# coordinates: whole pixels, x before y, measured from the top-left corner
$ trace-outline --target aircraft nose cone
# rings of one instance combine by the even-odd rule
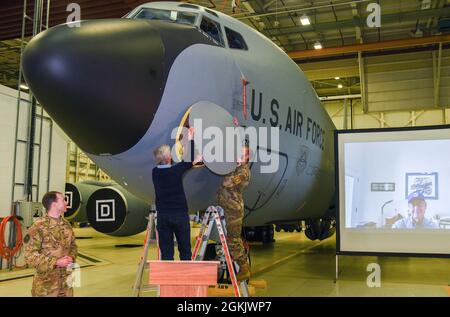
[[[22,65],[25,78],[32,92],[45,109],[81,149],[91,154],[116,154],[126,151],[138,142],[149,128],[160,101],[165,83],[164,72],[164,47],[159,31],[146,21],[138,20],[115,19],[109,20],[82,21],[80,27],[72,27],[61,25],[54,27],[36,36],[27,46],[23,54]]]

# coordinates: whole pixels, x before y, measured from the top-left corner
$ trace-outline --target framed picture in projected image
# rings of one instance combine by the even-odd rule
[[[443,243],[450,240],[450,125],[397,128],[336,130],[335,134],[336,210],[336,253],[350,255],[397,255],[437,257],[450,258],[450,243]],[[413,198],[419,198],[419,202],[413,202]]]
[[[438,175],[437,171],[432,173],[406,173],[406,184],[405,199],[407,199],[410,194],[414,192],[421,192],[426,199],[434,199],[434,200],[438,199]]]

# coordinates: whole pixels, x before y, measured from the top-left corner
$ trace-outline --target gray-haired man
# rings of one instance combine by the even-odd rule
[[[181,162],[173,165],[171,150],[168,145],[160,145],[154,152],[154,158],[158,165],[152,170],[152,178],[155,190],[155,200],[157,213],[158,217],[157,228],[159,240],[159,245],[162,260],[174,260],[174,235],[175,235],[181,260],[191,260],[190,227],[187,202],[183,186],[182,178],[184,173],[197,163],[201,161],[201,156],[192,162]],[[192,130],[190,130],[189,139],[192,140]]]

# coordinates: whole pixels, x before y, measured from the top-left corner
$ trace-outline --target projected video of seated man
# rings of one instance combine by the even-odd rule
[[[438,224],[432,220],[425,217],[427,206],[423,192],[418,191],[411,193],[408,197],[408,205],[409,209],[408,216],[399,220],[392,225],[392,229],[415,229],[419,228],[428,229],[434,229],[438,228]]]
[[[401,254],[450,256],[450,181],[450,126],[442,128],[434,127],[408,129],[381,129],[337,132],[337,160],[338,208],[336,246],[337,253],[358,252],[364,254]]]

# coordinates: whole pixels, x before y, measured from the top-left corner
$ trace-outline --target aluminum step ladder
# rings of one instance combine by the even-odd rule
[[[245,281],[238,282],[236,277],[235,268],[239,268],[238,264],[232,260],[226,240],[226,227],[223,208],[219,206],[209,206],[207,209],[203,218],[202,225],[198,234],[192,255],[192,260],[197,261],[202,261],[205,255],[209,238],[215,225],[218,231],[222,248],[228,271],[232,284],[235,297],[249,297],[249,292],[247,282]]]

